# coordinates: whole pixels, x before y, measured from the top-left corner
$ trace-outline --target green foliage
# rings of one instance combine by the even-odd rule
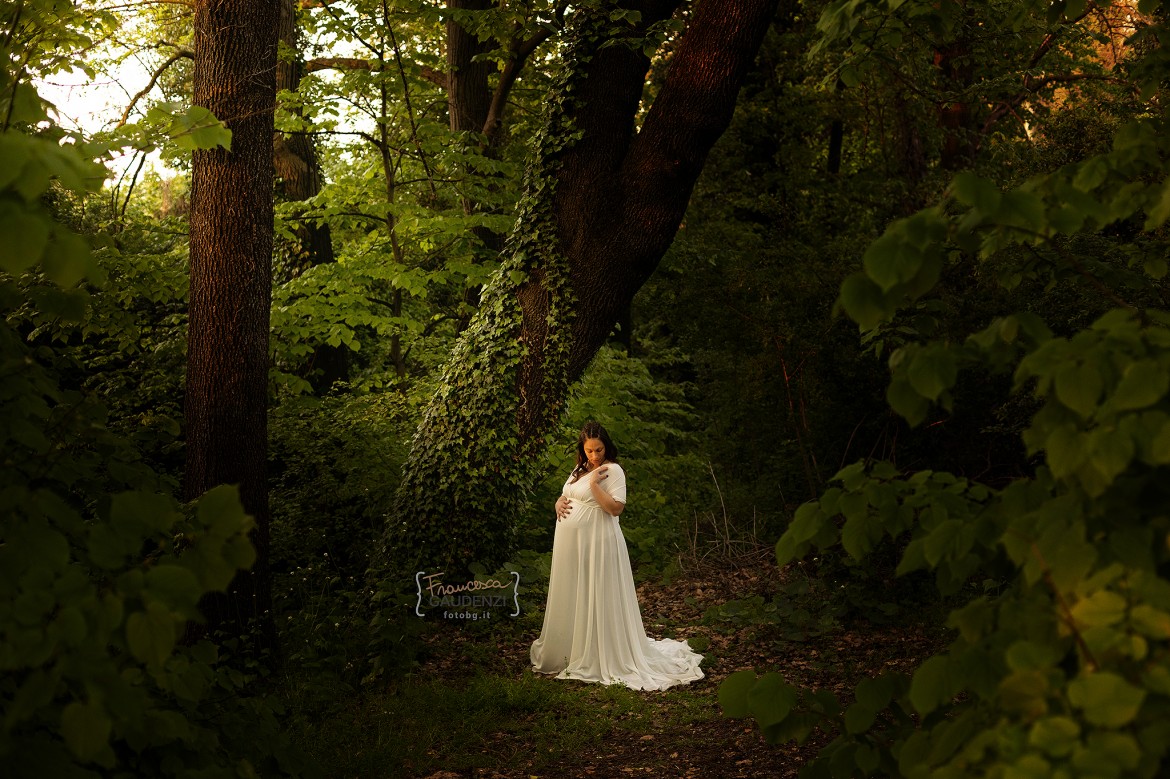
[[[948,255],[956,251],[985,259],[1020,258],[1015,246],[1031,246],[1040,262],[1025,273],[1073,272],[1088,279],[1109,301],[1123,304],[1067,337],[1056,336],[1030,311],[1000,317],[961,344],[932,340],[902,346],[891,354],[888,401],[913,426],[936,404],[951,410],[951,395],[964,369],[1013,374],[1015,393],[1031,392],[1036,401],[1023,439],[1028,455],[1042,458],[1032,473],[996,489],[944,472],[919,471],[908,476],[889,463],[847,466],[818,500],[802,505],[775,550],[782,565],[817,549],[839,546],[855,560],[864,560],[884,543],[901,543],[898,572],[932,571],[941,593],[961,594],[965,603],[948,617],[954,635],[948,650],[925,661],[909,677],[891,676],[862,681],[848,707],[790,687],[779,678],[744,672],[726,681],[720,692],[727,716],[755,716],[769,742],[807,739],[814,726],[837,736],[804,771],[808,776],[1158,776],[1170,761],[1170,685],[1170,519],[1166,515],[1164,430],[1170,405],[1170,314],[1157,309],[1135,309],[1093,275],[1070,249],[1074,236],[1123,226],[1132,262],[1156,280],[1164,273],[1156,260],[1166,253],[1164,194],[1168,161],[1163,119],[1149,116],[1121,127],[1110,150],[1005,190],[971,173],[956,175],[944,204],[895,223],[867,251],[863,271],[842,284],[840,304],[864,328],[874,327],[934,290]]]
[[[518,531],[524,548],[548,549],[554,527],[551,508],[575,462],[577,435],[587,420],[601,421],[617,445],[630,486],[630,500],[621,518],[622,531],[642,574],[671,565],[682,546],[696,506],[705,505],[713,498],[705,464],[691,455],[698,420],[685,396],[685,386],[655,378],[644,361],[609,346],[603,346],[580,381],[572,389],[565,414],[544,454],[544,481],[535,489],[531,507]]]
[[[335,697],[340,689],[355,685],[368,670],[370,594],[364,573],[375,562],[371,557],[395,489],[409,434],[417,422],[417,408],[397,393],[345,393],[318,399],[305,397],[286,400],[270,413],[269,467],[272,546],[270,552],[276,619],[288,663],[298,668],[297,683],[323,697]],[[411,613],[385,630],[401,630],[379,664],[403,671],[412,666],[419,620]]]
[[[26,68],[0,71],[0,92],[12,100],[0,138],[0,195],[6,251],[0,271],[0,539],[0,715],[0,758],[10,776],[197,776],[296,771],[294,751],[280,738],[276,707],[253,695],[257,672],[231,656],[231,645],[181,639],[201,617],[197,605],[206,594],[225,591],[235,574],[256,560],[248,535],[252,525],[233,487],[218,487],[187,508],[170,495],[171,480],[146,465],[135,442],[111,429],[108,408],[84,389],[85,371],[75,336],[88,330],[90,293],[79,282],[99,289],[107,274],[90,243],[60,217],[104,180],[105,170],[85,156],[101,150],[76,138],[66,144],[47,116],[27,77],[62,70],[96,27],[113,22],[105,12],[88,17],[68,2],[26,2],[0,11],[6,33],[3,57],[20,59]]]
[[[515,543],[515,519],[528,498],[527,490],[547,442],[543,433],[555,429],[568,387],[568,364],[573,306],[566,261],[560,251],[551,205],[560,153],[578,140],[574,119],[575,87],[606,22],[600,13],[581,11],[568,35],[562,70],[546,101],[545,126],[533,136],[524,192],[517,209],[516,224],[505,245],[500,266],[484,289],[477,313],[455,345],[415,437],[386,534],[386,562],[406,571],[430,566],[462,571],[473,559],[491,564],[503,559]],[[529,400],[539,410],[529,422],[539,434],[520,435],[520,401],[516,391],[519,369],[527,348],[541,349],[542,382],[537,397]],[[541,345],[530,345],[519,340],[522,319],[521,296],[536,293],[549,302],[543,317],[550,327]]]

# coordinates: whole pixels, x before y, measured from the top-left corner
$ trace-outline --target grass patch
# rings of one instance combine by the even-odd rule
[[[697,696],[687,689],[654,698],[619,686],[606,686],[540,677],[527,670],[517,679],[480,673],[454,685],[450,679],[405,678],[395,689],[338,707],[320,721],[299,723],[305,747],[319,765],[328,766],[330,777],[382,777],[424,774],[441,769],[456,771],[478,768],[527,768],[533,770],[569,761],[615,730],[638,734],[655,732],[665,725],[711,718],[712,695]],[[661,717],[663,704],[672,715]]]

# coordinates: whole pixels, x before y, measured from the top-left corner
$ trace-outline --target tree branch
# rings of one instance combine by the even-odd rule
[[[362,70],[374,72],[378,70],[378,63],[373,61],[360,58],[332,57],[323,57],[305,61],[305,72],[315,72],[332,69],[339,70]],[[419,65],[418,70],[423,79],[435,85],[445,89],[447,76],[444,72],[431,66]]]
[[[553,31],[547,28],[542,28],[527,40],[515,41],[511,52],[512,56],[505,64],[501,72],[496,89],[493,94],[482,132],[487,138],[487,144],[491,145],[496,134],[502,125],[503,115],[511,91],[529,56],[543,43],[552,36]],[[562,4],[557,11],[557,18],[562,18],[566,7]]]
[[[169,67],[182,58],[193,59],[195,54],[190,50],[181,48],[154,71],[147,86],[132,97],[116,127],[120,128],[126,124],[132,111],[139,100],[146,96],[154,87],[161,76]]]

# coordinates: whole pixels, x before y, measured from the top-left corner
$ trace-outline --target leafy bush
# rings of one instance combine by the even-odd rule
[[[297,759],[279,733],[278,708],[252,693],[258,675],[243,663],[221,663],[221,649],[210,642],[182,643],[185,628],[201,618],[197,606],[205,594],[226,589],[237,571],[251,565],[256,555],[247,535],[251,524],[233,487],[215,488],[190,507],[181,507],[170,493],[172,482],[145,463],[135,442],[111,430],[108,407],[81,390],[87,374],[73,341],[45,336],[87,326],[88,294],[76,286],[83,278],[100,287],[105,278],[85,239],[55,217],[49,206],[99,188],[106,172],[86,158],[84,143],[62,143],[33,87],[0,68],[0,113],[7,117],[0,135],[0,412],[0,727],[0,761],[9,777],[38,777],[255,775],[257,770],[297,772]],[[30,2],[0,12],[7,30],[5,58],[20,45],[31,46],[25,64],[57,57],[55,45],[79,45],[85,31],[109,21],[107,12],[86,16],[67,4]],[[52,128],[41,135],[30,130],[42,122]]]
[[[941,593],[962,593],[965,604],[949,615],[954,638],[947,650],[923,662],[910,677],[891,675],[862,681],[848,707],[828,693],[799,692],[777,675],[742,671],[726,679],[719,694],[727,716],[755,716],[769,742],[806,739],[815,726],[838,735],[805,770],[809,776],[1164,776],[1170,761],[1170,536],[1165,474],[1170,462],[1170,312],[1120,305],[1069,336],[1057,336],[1031,311],[1004,316],[960,343],[931,340],[904,346],[890,355],[889,404],[914,426],[937,404],[950,411],[961,370],[1012,373],[1015,393],[1030,389],[1037,403],[1022,436],[1027,455],[1039,461],[1033,472],[997,490],[945,472],[902,473],[888,462],[844,468],[820,499],[801,506],[775,550],[782,565],[815,549],[839,546],[854,559],[863,560],[888,539],[907,542],[897,572],[930,571]],[[990,258],[1010,246],[1029,246],[1040,264],[1074,270],[1116,304],[1124,304],[1118,294],[1087,273],[1071,237],[1102,232],[1126,221],[1140,225],[1113,236],[1152,280],[1166,275],[1166,221],[1170,214],[1170,148],[1164,117],[1148,117],[1122,127],[1109,151],[1001,193],[994,183],[968,173],[956,176],[946,203],[895,223],[865,253],[865,270],[845,280],[840,304],[865,329],[876,326],[934,289],[949,251]],[[1165,74],[1165,59],[1157,59],[1156,79]],[[989,575],[996,587],[971,586]]]

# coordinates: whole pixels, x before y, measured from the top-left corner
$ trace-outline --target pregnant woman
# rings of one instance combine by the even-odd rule
[[[619,452],[602,425],[591,421],[582,428],[577,445],[577,465],[569,475],[556,506],[558,524],[554,536],[549,589],[541,636],[532,644],[530,655],[535,671],[583,681],[625,685],[633,689],[658,690],[704,677],[699,667],[702,656],[693,652],[685,641],[651,639],[646,636],[639,609],[627,547],[617,519],[626,503],[626,481],[623,469],[617,462]]]

